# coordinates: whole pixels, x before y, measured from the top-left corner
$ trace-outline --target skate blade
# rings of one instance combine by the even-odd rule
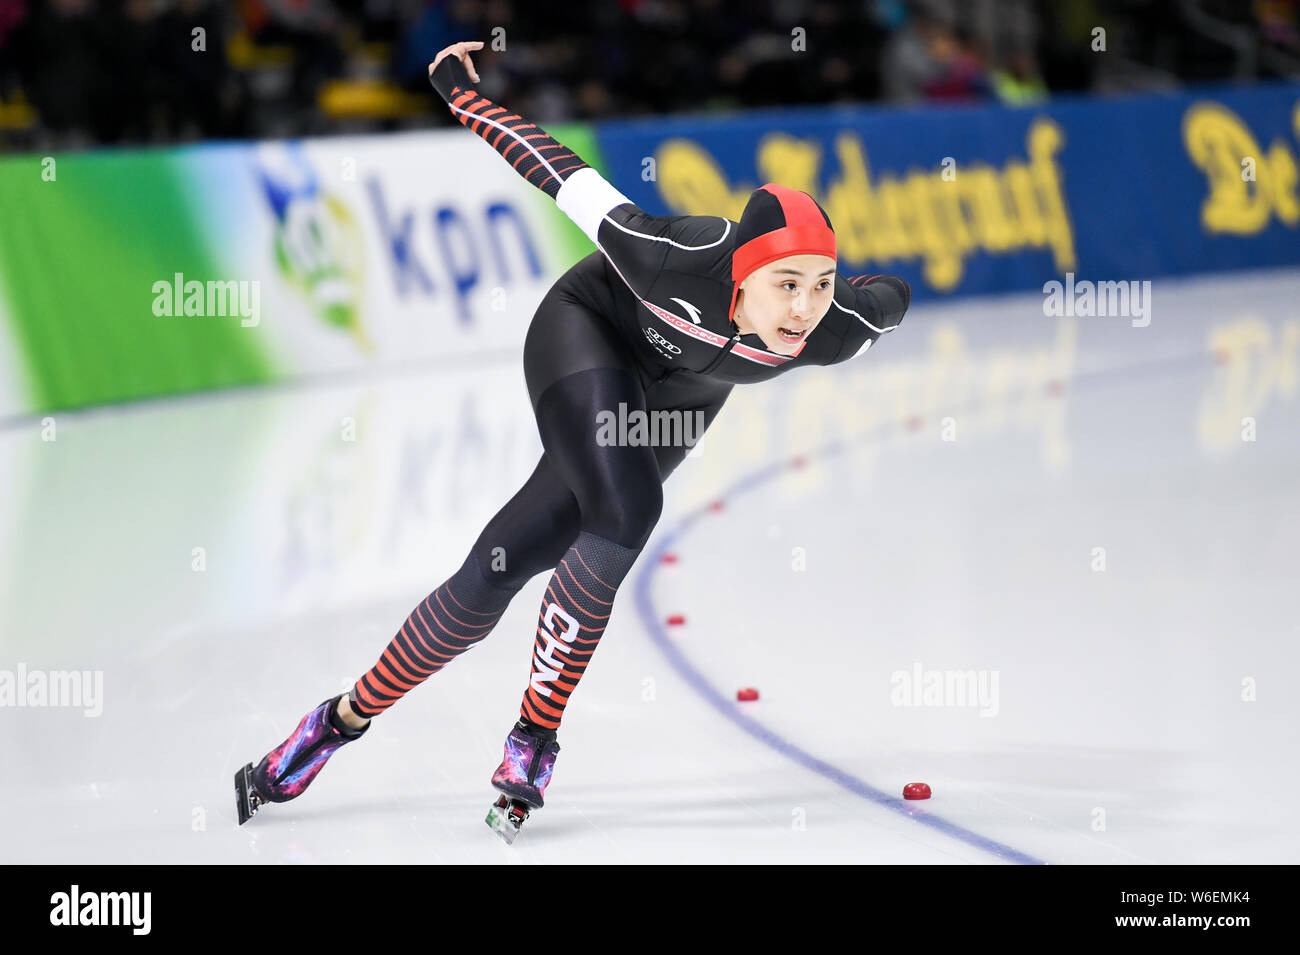
[[[509,799],[502,794],[489,810],[485,821],[508,845],[512,845],[529,813],[529,806],[518,799]]]
[[[249,763],[235,773],[236,806],[238,817],[238,824],[242,825],[259,810],[263,802],[252,784],[251,777],[253,769],[253,764]]]

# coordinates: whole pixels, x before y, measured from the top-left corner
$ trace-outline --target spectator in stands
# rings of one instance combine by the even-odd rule
[[[36,108],[48,139],[66,146],[89,144],[95,140],[97,108],[104,99],[96,92],[103,88],[98,69],[102,22],[94,16],[87,0],[51,0],[45,4],[34,5],[11,39],[11,45],[18,63],[18,71],[29,102]]]
[[[216,0],[180,0],[160,16],[157,24],[159,63],[165,79],[160,94],[162,123],[170,139],[227,138],[247,134],[245,89],[225,56],[228,33],[226,21]]]
[[[988,97],[992,91],[984,65],[979,43],[965,29],[954,29],[936,20],[929,20],[925,32],[926,48],[934,67],[934,73],[923,84],[923,91],[927,98],[934,100],[967,100]]]
[[[247,0],[246,23],[255,42],[262,45],[284,45],[292,48],[292,98],[302,110],[314,110],[319,89],[326,79],[341,75],[345,63],[340,39],[344,22],[335,6],[328,0]]]
[[[5,0],[0,2],[0,117],[23,116],[8,127],[0,121],[0,144],[17,141],[30,146],[165,141],[196,137],[287,135],[386,128],[380,114],[341,121],[319,108],[319,92],[328,79],[394,79],[409,92],[427,97],[427,55],[462,38],[505,39],[505,51],[489,74],[487,96],[512,103],[542,124],[578,119],[840,102],[996,99],[1009,105],[1041,101],[1049,90],[1124,89],[1185,81],[1297,74],[1300,0],[1198,0],[1196,18],[1180,0],[803,0],[574,0],[561,4],[479,0]],[[1093,51],[1093,33],[1106,29],[1108,57]],[[1206,25],[1216,21],[1231,26],[1231,43]],[[205,51],[193,50],[194,30],[203,29]],[[792,47],[794,28],[803,28],[802,50]],[[451,122],[428,102],[432,122]],[[985,49],[1000,53],[989,70]]]
[[[1024,49],[1014,49],[1006,58],[1004,64],[993,70],[991,76],[992,86],[999,100],[1007,105],[1018,106],[1042,102],[1048,98],[1048,90],[1038,71],[1037,64],[1032,52]]]
[[[159,38],[151,0],[119,0],[105,5],[97,24],[93,64],[98,79],[94,81],[96,109],[93,121],[98,141],[107,143],[147,141],[165,134],[161,97],[168,78],[160,68]],[[112,77],[111,82],[104,82],[103,77]]]
[[[17,64],[13,39],[18,33],[18,29],[28,13],[28,0],[0,0],[0,99],[6,98],[11,91],[18,88],[18,79]]]

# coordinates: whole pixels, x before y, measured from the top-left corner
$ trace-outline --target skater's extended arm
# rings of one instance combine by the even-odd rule
[[[429,72],[430,84],[446,102],[453,116],[462,124],[480,136],[505,158],[520,175],[555,200],[567,179],[582,170],[590,168],[586,162],[534,124],[487,99],[475,87],[477,72],[471,77],[461,56],[468,60],[468,49],[482,47],[482,42],[456,44],[441,53]]]
[[[840,304],[837,295],[833,307],[849,313],[855,319],[837,356],[827,364],[835,364],[858,356],[882,335],[896,328],[901,321],[910,303],[910,285],[898,276],[886,275],[871,275],[845,278],[853,293],[853,305],[846,307]]]
[[[638,207],[578,156],[539,127],[484,97],[476,88],[477,72],[469,61],[469,51],[483,47],[481,42],[457,43],[440,53],[430,70],[430,82],[458,121],[485,140],[525,179],[552,197],[560,208],[592,240],[634,292],[644,293],[659,275],[671,248],[702,257],[691,266],[707,268],[710,256],[727,254],[729,250],[723,242],[732,225],[727,219],[709,216],[653,216]]]

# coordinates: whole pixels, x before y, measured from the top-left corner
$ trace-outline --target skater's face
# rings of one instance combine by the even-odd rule
[[[737,326],[743,333],[758,333],[768,350],[781,354],[794,354],[830,308],[834,290],[836,260],[825,255],[801,254],[778,259],[753,272],[742,281],[737,302]]]

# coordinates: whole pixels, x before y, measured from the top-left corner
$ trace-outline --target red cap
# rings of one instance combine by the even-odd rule
[[[828,217],[818,203],[807,193],[768,182],[753,192],[742,214],[738,231],[738,245],[732,252],[733,291],[728,311],[729,320],[733,316],[740,283],[752,272],[775,260],[788,256],[802,254],[824,255],[833,259],[837,257],[835,236]]]

